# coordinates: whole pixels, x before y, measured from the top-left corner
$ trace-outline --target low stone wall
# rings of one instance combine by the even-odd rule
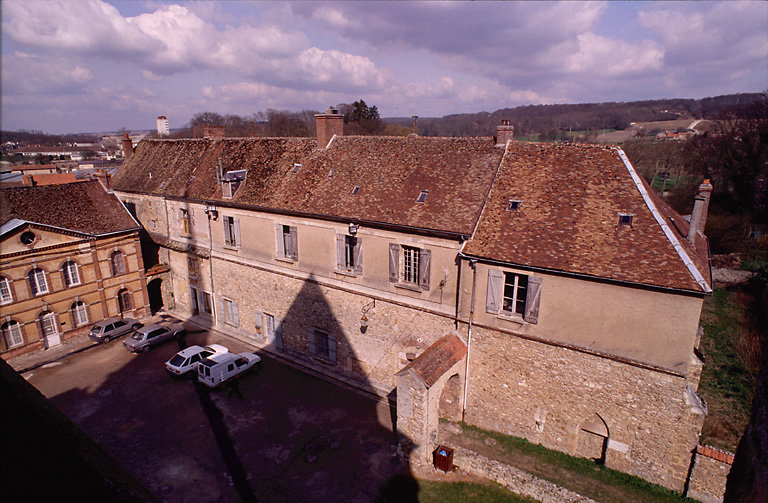
[[[706,503],[719,503],[723,501],[726,485],[726,481],[734,459],[734,454],[713,448],[709,446],[698,445],[688,486],[687,496]]]
[[[594,503],[594,500],[578,494],[547,481],[536,477],[522,470],[488,458],[467,449],[451,446],[454,450],[454,464],[462,471],[469,474],[494,481],[515,493],[533,498],[543,503]]]

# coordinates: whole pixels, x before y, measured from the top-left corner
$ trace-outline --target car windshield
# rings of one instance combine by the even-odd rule
[[[201,359],[206,358],[212,355],[214,352],[210,350],[206,350],[200,353],[200,357]]]
[[[90,333],[90,334],[95,335],[99,334],[101,331],[102,327],[98,325],[95,325],[91,328]]]
[[[144,339],[144,334],[140,332],[136,332],[130,337],[133,339],[140,341]]]
[[[170,364],[174,366],[181,366],[183,362],[184,364],[185,358],[180,355],[176,354],[170,361]]]

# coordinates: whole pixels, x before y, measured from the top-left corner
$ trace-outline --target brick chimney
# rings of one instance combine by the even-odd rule
[[[122,141],[122,146],[123,150],[124,160],[129,160],[132,156],[134,152],[133,143],[128,134],[126,133]]]
[[[698,235],[703,235],[707,217],[710,198],[713,188],[709,179],[705,179],[699,187],[699,191],[695,199],[687,239],[695,248]]]
[[[326,148],[334,135],[339,136],[343,136],[343,122],[344,118],[337,109],[331,107],[323,114],[315,114],[317,137],[317,143],[319,148]]]
[[[514,135],[514,127],[511,123],[511,121],[506,119],[502,119],[500,123],[497,127],[497,139],[496,146],[505,146],[508,140],[512,140]]]
[[[110,181],[111,177],[109,173],[105,170],[97,170],[93,173],[93,177],[99,181],[108,193],[112,193],[111,183]]]

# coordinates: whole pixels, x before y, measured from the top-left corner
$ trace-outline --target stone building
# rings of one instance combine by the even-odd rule
[[[347,137],[334,111],[316,115],[318,138],[222,138],[142,141],[112,181],[115,189],[159,247],[158,260],[169,268],[162,285],[163,304],[277,356],[385,396],[396,397],[398,431],[416,459],[426,459],[434,447],[440,400],[457,404],[450,418],[522,437],[571,454],[587,457],[677,490],[682,490],[706,409],[696,394],[702,363],[696,355],[702,300],[711,290],[706,239],[701,232],[709,195],[706,184],[696,207],[702,217],[690,225],[654,195],[619,149],[600,146],[516,143],[509,122],[502,123],[498,138]]]
[[[2,357],[14,357],[29,351],[51,347],[89,328],[92,323],[111,316],[139,317],[148,314],[146,284],[139,244],[139,226],[114,194],[107,193],[98,180],[56,185],[0,188],[0,318],[2,322]]]

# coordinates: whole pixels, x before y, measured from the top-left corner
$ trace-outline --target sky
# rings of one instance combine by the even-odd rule
[[[0,127],[4,130],[41,130],[47,133],[99,132],[155,128],[156,116],[167,115],[171,129],[181,127],[196,113],[207,111],[244,116],[269,109],[322,111],[332,105],[364,99],[368,105],[376,105],[382,117],[417,115],[427,117],[486,111],[531,104],[603,102],[669,98],[694,98],[768,90],[768,2],[267,2],[234,1],[216,2],[65,0],[2,0],[1,104]]]

